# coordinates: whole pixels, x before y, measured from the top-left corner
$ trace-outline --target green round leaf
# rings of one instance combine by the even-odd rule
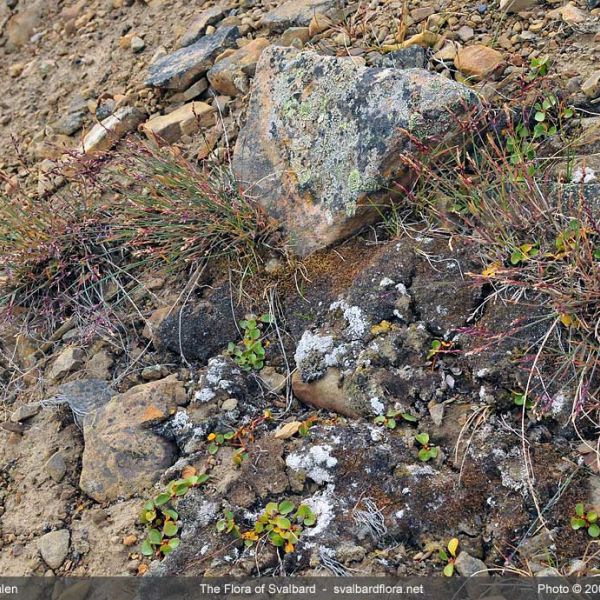
[[[168,521],[164,524],[163,528],[163,532],[165,536],[170,537],[172,537],[177,534],[178,528],[177,524],[172,521]]]
[[[588,512],[587,517],[588,522],[591,523],[596,523],[598,519],[598,516],[596,512],[590,511],[592,512]]]
[[[285,517],[281,516],[277,516],[274,521],[277,526],[282,529],[288,529],[291,527],[291,523],[289,519]]]
[[[170,494],[166,493],[162,493],[157,496],[156,496],[154,500],[154,504],[157,506],[161,506],[165,504],[169,501],[171,497]]]
[[[161,543],[162,541],[162,537],[163,537],[160,531],[156,529],[153,528],[148,531],[147,539],[151,544],[156,545]]]
[[[290,501],[288,500],[284,500],[279,504],[278,508],[278,512],[283,515],[286,515],[290,513],[295,509],[295,505]]]
[[[423,448],[421,449],[420,449],[418,453],[418,457],[421,461],[425,462],[429,460],[430,458],[429,451]]]
[[[590,525],[588,529],[588,533],[590,537],[595,538],[599,537],[600,535],[600,527],[598,524],[594,523],[595,524]]]
[[[154,554],[154,550],[148,539],[145,539],[142,543],[140,549],[141,554],[145,556],[151,556]]]
[[[175,510],[171,509],[163,509],[163,514],[171,519],[175,521],[178,520],[178,514]]]
[[[269,534],[269,538],[272,544],[277,547],[283,546],[285,544],[285,540],[278,534],[273,532]]]
[[[420,433],[415,436],[416,441],[420,443],[420,444],[424,446],[428,444],[429,442],[429,434],[425,433]]]
[[[575,511],[577,516],[581,517],[584,515],[585,511],[584,506],[582,503],[578,503],[575,507]]]
[[[452,577],[452,576],[454,572],[454,564],[450,563],[451,564],[447,564],[444,568],[443,573],[446,577]]]

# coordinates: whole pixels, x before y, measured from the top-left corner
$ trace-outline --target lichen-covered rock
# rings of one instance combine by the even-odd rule
[[[237,26],[227,26],[219,28],[215,34],[202,36],[197,42],[180,49],[157,60],[150,65],[146,85],[178,91],[183,91],[210,69],[217,55],[224,49],[232,47],[240,34]]]
[[[130,389],[126,393],[116,396],[100,410],[84,419],[84,438],[85,444],[80,481],[80,489],[99,502],[111,501],[121,497],[128,498],[149,488],[176,459],[174,444],[152,432],[151,426],[167,419],[176,412],[177,406],[186,401],[186,393],[176,376],[172,375],[162,380],[136,386]]]
[[[408,70],[363,67],[349,59],[321,56],[311,52],[298,53],[295,49],[271,46],[264,51],[258,64],[247,122],[237,140],[233,165],[236,176],[265,207],[270,214],[282,222],[290,235],[292,248],[298,255],[305,255],[347,236],[378,217],[382,205],[390,202],[389,186],[392,181],[407,179],[406,170],[400,158],[415,148],[415,139],[425,145],[439,143],[457,131],[457,116],[476,104],[476,96],[467,87],[421,69]]]
[[[470,270],[469,259],[460,251],[449,252],[443,241],[420,237],[414,240],[394,241],[380,247],[379,251],[355,277],[349,288],[320,313],[317,327],[305,330],[297,344],[295,352],[296,369],[292,382],[295,396],[305,403],[350,417],[383,415],[389,407],[411,412],[411,404],[416,404],[423,413],[428,403],[441,401],[450,393],[459,375],[453,376],[450,369],[460,372],[451,355],[438,357],[437,365],[443,373],[438,374],[426,366],[432,340],[439,337],[452,341],[477,307],[480,294],[479,286],[465,279],[463,273]],[[438,257],[440,267],[433,273],[428,260],[419,255],[419,251]]]

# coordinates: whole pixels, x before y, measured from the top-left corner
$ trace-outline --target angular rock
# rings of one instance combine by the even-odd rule
[[[256,69],[256,65],[264,49],[269,46],[269,41],[265,38],[257,38],[225,58],[217,62],[207,73],[207,78],[214,89],[219,93],[231,96],[235,96],[246,93],[249,89],[249,80],[254,76]]]
[[[590,99],[594,99],[600,95],[600,69],[591,74],[583,83],[581,88],[584,94]]]
[[[170,143],[177,141],[184,135],[191,135],[200,129],[214,124],[213,111],[213,107],[203,102],[192,102],[182,106],[167,114],[152,118],[141,126],[141,130],[150,138],[157,137]]]
[[[49,373],[49,379],[56,381],[61,379],[73,371],[79,368],[83,365],[84,351],[79,348],[71,347],[62,351],[55,361]]]
[[[265,27],[271,32],[280,33],[291,27],[306,27],[310,25],[312,19],[321,15],[326,15],[331,11],[342,6],[344,2],[337,0],[288,0],[270,11],[262,18],[261,25]]]
[[[472,556],[465,551],[461,551],[456,560],[455,566],[457,571],[460,575],[465,577],[482,576],[488,575],[487,567],[483,561]]]
[[[390,202],[389,186],[391,181],[411,179],[398,157],[414,147],[408,131],[425,145],[440,143],[455,131],[456,117],[477,102],[475,95],[464,86],[420,69],[408,70],[372,68],[356,65],[352,60],[329,57],[282,47],[272,46],[264,50],[258,64],[247,121],[237,140],[233,164],[236,177],[263,205],[269,214],[282,222],[290,235],[292,248],[300,256],[325,247],[355,232],[378,217],[382,206]]]
[[[38,548],[41,556],[44,561],[51,569],[56,570],[62,565],[69,551],[70,541],[70,534],[68,530],[64,529],[47,533],[38,540]]]
[[[180,48],[186,47],[194,43],[200,39],[205,32],[207,27],[214,24],[223,17],[227,10],[224,5],[217,5],[204,10],[197,18],[193,20],[191,24],[183,35],[179,43]]]
[[[135,107],[128,107],[127,106],[119,109],[114,113],[93,127],[84,138],[82,144],[84,154],[93,154],[108,151],[119,140],[129,132],[135,130],[145,117],[144,113]]]
[[[287,46],[293,45],[294,40],[299,39],[303,44],[307,43],[310,38],[310,31],[309,27],[291,27],[284,32],[278,42],[278,45]]]
[[[84,419],[84,436],[85,446],[83,455],[80,488],[98,502],[110,501],[122,497],[127,498],[147,490],[176,459],[176,454],[172,443],[157,435],[149,428],[152,424],[166,419],[176,411],[176,406],[186,400],[186,394],[182,383],[173,375],[162,380],[133,387],[125,393],[115,397],[95,414]]]
[[[37,402],[22,405],[15,411],[11,414],[10,421],[14,423],[20,422],[31,418],[39,413],[40,409],[40,404]]]
[[[60,451],[58,451],[49,458],[44,467],[47,473],[50,475],[51,479],[57,483],[61,481],[65,475],[67,468],[66,463],[64,457]]]
[[[504,58],[501,52],[484,45],[472,45],[459,49],[454,60],[455,67],[464,75],[478,81],[490,77],[500,69],[504,63]]]
[[[500,0],[499,7],[501,11],[505,11],[509,13],[516,13],[529,10],[533,8],[538,4],[538,0]]]
[[[157,60],[150,65],[146,82],[146,86],[164,88],[182,92],[209,70],[218,54],[224,49],[233,47],[240,34],[236,26],[222,27],[213,34],[204,36],[194,44],[180,49]]]

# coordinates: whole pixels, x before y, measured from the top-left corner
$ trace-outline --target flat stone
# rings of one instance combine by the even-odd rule
[[[399,49],[380,56],[374,61],[373,66],[384,68],[406,69],[409,68],[425,68],[427,64],[427,60],[424,48],[417,45]]]
[[[462,74],[475,80],[481,80],[489,77],[496,73],[504,63],[504,58],[501,52],[483,45],[473,45],[458,49],[454,63],[456,67]]]
[[[329,368],[323,377],[315,381],[305,382],[299,372],[295,371],[292,377],[292,387],[294,395],[302,402],[316,408],[334,412],[352,418],[357,418],[361,415],[348,404],[341,382],[341,378],[339,370],[335,368]]]
[[[582,84],[581,88],[584,94],[590,99],[594,99],[600,95],[600,69],[591,74]]]
[[[433,58],[437,60],[442,61],[452,62],[456,58],[458,47],[456,43],[449,41],[437,52],[435,53]]]
[[[96,501],[102,502],[125,498],[147,491],[159,478],[162,473],[175,462],[177,455],[173,444],[150,430],[149,425],[165,420],[175,413],[177,405],[185,401],[186,393],[182,383],[173,375],[161,380],[136,386],[117,396],[95,413],[84,419],[84,449],[79,487]]]
[[[49,532],[38,540],[38,549],[43,560],[51,569],[56,570],[63,564],[69,551],[70,543],[70,532],[65,529]]]
[[[210,126],[214,124],[213,111],[213,107],[203,102],[196,101],[184,105],[167,114],[152,118],[141,126],[141,130],[150,138],[157,137],[167,142],[172,143],[178,140],[184,135],[190,135],[196,132],[201,128]]]
[[[190,86],[190,87],[182,92],[177,93],[170,97],[170,101],[174,103],[187,102],[195,99],[208,89],[208,83],[207,78],[203,77]]]
[[[311,36],[309,27],[292,27],[283,32],[278,42],[279,45],[285,46],[289,46],[293,44],[294,40],[299,39],[303,44],[307,43]]]
[[[489,575],[487,568],[484,562],[472,556],[465,551],[461,551],[456,560],[455,565],[457,572],[462,576],[466,577],[481,576],[485,576]]]
[[[45,470],[56,483],[60,482],[62,480],[66,473],[67,468],[65,460],[61,452],[59,451],[50,457],[44,466]]]
[[[179,43],[179,47],[183,48],[195,43],[203,36],[208,26],[216,23],[225,15],[227,8],[223,5],[217,5],[204,10],[200,15],[193,20],[191,24],[181,38]]]
[[[221,410],[224,412],[232,411],[236,409],[238,404],[238,400],[234,398],[229,398],[225,400],[224,400],[221,406]]]
[[[22,405],[15,411],[11,414],[10,421],[14,423],[20,422],[31,418],[39,413],[41,407],[38,402],[35,402]]]
[[[288,1],[273,9],[264,16],[260,24],[271,32],[280,33],[291,27],[306,27],[310,25],[313,18],[318,18],[319,15],[325,15],[329,12],[338,8],[340,4],[339,0],[288,0]]]
[[[56,359],[53,364],[49,374],[49,379],[56,381],[61,379],[73,371],[79,368],[83,365],[83,359],[85,355],[82,349],[74,347],[69,347],[62,351]]]
[[[516,13],[529,10],[533,8],[538,4],[538,0],[500,0],[499,7],[501,11],[505,11],[509,13]]]
[[[466,42],[470,40],[474,37],[474,32],[473,28],[470,27],[465,25],[466,26],[462,26],[458,31],[457,34],[461,40],[461,41]]]
[[[547,16],[551,19],[561,18],[565,23],[576,24],[586,21],[588,15],[586,13],[571,2],[569,2],[563,6],[548,12]]]
[[[212,87],[219,93],[231,96],[235,96],[249,91],[250,83],[250,79],[254,76],[257,63],[264,49],[269,46],[269,41],[265,38],[257,38],[214,65],[207,73],[207,77]]]
[[[145,117],[144,113],[135,107],[124,107],[117,109],[113,114],[94,126],[84,138],[82,144],[84,154],[94,154],[108,151],[123,137],[129,132],[135,130]]]
[[[477,103],[476,95],[463,85],[421,69],[400,70],[360,66],[348,59],[325,56],[272,45],[264,50],[258,64],[246,123],[239,135],[234,152],[233,167],[236,177],[259,201],[270,215],[282,223],[290,236],[291,247],[296,254],[304,256],[350,235],[377,219],[381,212],[373,206],[391,202],[388,190],[391,182],[410,178],[398,157],[413,147],[409,137],[400,132],[408,130],[426,145],[436,139],[436,144],[452,135],[456,116]]]
[[[435,13],[435,9],[431,6],[427,6],[423,7],[417,8],[411,11],[410,15],[416,23],[420,22],[426,19]]]
[[[180,49],[157,60],[150,65],[146,82],[147,86],[163,88],[179,91],[183,91],[210,69],[219,53],[224,49],[233,47],[240,34],[237,26],[229,26],[218,29],[213,35],[206,35],[193,44]]]

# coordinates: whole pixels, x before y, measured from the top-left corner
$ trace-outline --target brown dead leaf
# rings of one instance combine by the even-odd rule
[[[297,421],[293,421],[288,423],[284,424],[278,428],[274,435],[275,439],[286,439],[290,438],[297,433],[302,424],[301,422]]]

